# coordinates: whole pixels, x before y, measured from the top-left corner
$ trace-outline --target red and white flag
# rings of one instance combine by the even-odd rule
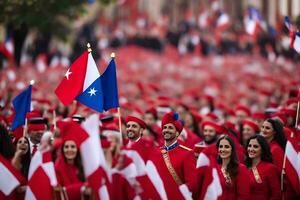
[[[28,186],[26,190],[25,199],[28,200],[41,199],[45,200],[49,200],[53,199],[53,187],[57,186],[57,180],[54,167],[54,162],[53,164],[51,152],[48,148],[43,151],[38,151],[36,152],[31,160],[28,177]]]
[[[200,183],[202,187],[199,199],[212,200],[216,200],[222,193],[222,188],[217,170],[215,166],[215,164],[205,153],[201,152],[198,157],[196,166],[198,171],[201,182]]]
[[[111,173],[106,163],[102,147],[101,146],[99,134],[99,127],[100,123],[98,114],[92,115],[83,122],[82,126],[88,136],[82,143],[80,146],[81,157],[84,170],[85,176],[87,180],[95,192],[95,199],[109,199],[109,196],[107,186],[107,181],[111,181]],[[78,134],[75,132],[76,136]]]
[[[286,146],[285,154],[286,152],[286,164],[285,169],[286,175],[291,185],[295,192],[299,195],[300,193],[300,149],[296,139],[292,137],[289,137]]]
[[[0,184],[0,200],[2,197],[5,198],[11,195],[14,190],[21,184],[23,178],[19,171],[18,171],[12,166],[10,162],[0,155],[0,175],[1,179]]]

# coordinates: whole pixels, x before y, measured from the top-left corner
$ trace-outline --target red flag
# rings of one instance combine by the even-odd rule
[[[6,198],[11,195],[14,190],[24,181],[24,179],[20,173],[12,166],[10,162],[8,162],[5,158],[0,155],[0,175],[1,179],[0,184],[0,199],[5,198]]]
[[[199,183],[201,187],[202,188],[200,192],[199,199],[203,199],[216,200],[222,193],[222,187],[221,185],[219,176],[216,168],[216,164],[214,160],[210,159],[208,155],[207,154],[206,156],[205,151],[200,153],[197,162],[197,169],[200,179],[200,183]]]
[[[299,195],[300,193],[300,149],[296,139],[289,137],[286,146],[285,154],[286,152],[286,164],[285,169],[286,175],[291,185],[295,192]]]
[[[88,56],[88,52],[86,51],[78,58],[77,58],[67,71],[63,79],[55,91],[56,94],[63,104],[66,106],[72,102],[76,97],[82,93],[85,77],[87,66]]]
[[[30,166],[28,178],[28,186],[26,190],[25,199],[38,199],[49,200],[53,199],[53,187],[57,185],[57,181],[53,162],[52,161],[51,154],[50,150],[48,150],[41,152],[42,151],[37,151],[31,161]]]
[[[94,190],[95,194],[94,199],[107,199],[109,195],[107,187],[107,183],[111,178],[110,174],[104,155],[103,150],[101,146],[99,135],[99,118],[97,114],[93,114],[82,123],[82,128],[77,126],[77,132],[73,132],[73,136],[74,134],[76,138],[78,134],[78,130],[82,130],[79,132],[84,132],[88,137],[84,140],[80,146],[81,157],[85,176],[90,186]]]

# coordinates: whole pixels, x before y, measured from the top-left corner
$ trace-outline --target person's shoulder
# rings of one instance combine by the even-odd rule
[[[269,162],[261,161],[259,166],[262,166],[260,167],[266,170],[266,171],[275,170],[277,169],[275,165],[274,164]]]
[[[246,166],[247,165],[245,165],[241,163],[240,162],[238,167],[240,172],[241,170],[243,172],[247,171],[248,173],[248,170]]]

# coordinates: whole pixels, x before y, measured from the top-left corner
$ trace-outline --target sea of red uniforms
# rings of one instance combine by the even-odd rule
[[[249,56],[245,55],[201,58],[190,55],[181,58],[174,49],[167,47],[164,54],[160,55],[135,47],[125,47],[116,51],[117,69],[122,118],[132,114],[142,117],[146,110],[158,111],[158,115],[161,110],[172,108],[181,114],[184,120],[185,113],[181,111],[182,107],[190,112],[198,124],[206,120],[210,120],[236,130],[235,140],[240,141],[241,133],[238,123],[237,111],[243,109],[246,118],[259,122],[273,115],[277,115],[285,125],[285,133],[288,139],[293,131],[298,144],[300,140],[300,135],[295,125],[297,102],[297,90],[299,86],[299,64],[291,62],[280,57],[275,62],[271,62],[258,56]],[[32,78],[38,83],[34,86],[33,97],[33,107],[51,122],[53,118],[53,110],[56,110],[57,120],[67,117],[71,117],[75,114],[86,116],[94,112],[77,103],[65,108],[60,104],[54,95],[53,91],[59,81],[64,74],[65,69],[58,66],[54,68],[48,68],[42,72],[37,71],[30,63],[18,69],[10,68],[3,69],[0,74],[1,78],[0,94],[1,98],[1,121],[10,125],[14,111],[10,104],[11,97],[16,95]],[[136,148],[146,151],[145,155],[153,154],[158,147],[164,145],[159,125],[153,125],[151,134],[145,134],[146,144]],[[201,134],[197,135],[192,127],[188,127],[187,121],[179,139],[180,144],[192,149],[202,140]],[[133,199],[135,191],[129,187],[125,177],[113,177],[121,186],[123,193],[111,192],[115,195],[121,195],[115,199]],[[272,180],[273,176],[264,176],[264,171],[274,170],[272,165],[262,163],[257,167],[262,175],[262,184],[271,185],[273,191],[280,191],[279,184],[269,184],[277,182]],[[242,188],[246,178],[251,181],[253,177],[241,165],[241,170],[246,172],[234,181]],[[284,152],[276,152],[276,144],[271,144],[271,149],[275,149],[274,164],[280,166],[284,159]],[[254,191],[247,194],[262,194],[261,199],[265,199],[266,191],[260,191],[260,185],[253,185]],[[57,160],[55,165],[72,174],[77,172]],[[190,187],[199,198],[201,189],[199,183]],[[179,170],[178,174],[189,174],[195,183],[198,177],[192,173],[184,173]],[[180,152],[174,154],[174,161],[183,159]],[[245,150],[241,147],[238,152],[241,161]],[[209,155],[217,155],[216,148],[211,148]],[[59,182],[66,173],[59,174],[59,169],[57,174]],[[227,188],[230,194],[237,192],[235,188]],[[76,177],[71,175],[76,180],[62,180],[71,183],[77,182]],[[167,187],[167,193],[172,193],[172,187]],[[100,68],[105,65],[103,61],[99,61]],[[100,114],[100,118],[104,118],[107,114]],[[164,173],[159,170],[160,176],[164,177]],[[103,55],[109,55],[108,49]],[[281,169],[277,169],[275,173],[280,173]],[[147,156],[142,156],[145,161]]]

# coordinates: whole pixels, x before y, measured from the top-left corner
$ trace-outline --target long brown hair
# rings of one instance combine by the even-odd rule
[[[233,177],[237,175],[238,171],[239,162],[238,159],[236,149],[235,143],[233,141],[228,135],[226,135],[219,138],[216,144],[217,149],[219,149],[219,147],[220,141],[224,139],[228,141],[232,149],[231,155],[230,156],[230,160],[227,166],[226,171],[229,173],[230,177]],[[218,154],[217,159],[218,164],[222,164],[222,159]]]
[[[84,175],[82,163],[80,154],[80,150],[76,144],[77,152],[76,156],[74,160],[74,164],[78,169],[78,173],[77,175],[80,181],[84,182],[85,181],[85,177]],[[67,158],[66,158],[63,150],[66,142],[65,140],[64,142],[61,149],[62,156],[65,162],[67,163]]]

